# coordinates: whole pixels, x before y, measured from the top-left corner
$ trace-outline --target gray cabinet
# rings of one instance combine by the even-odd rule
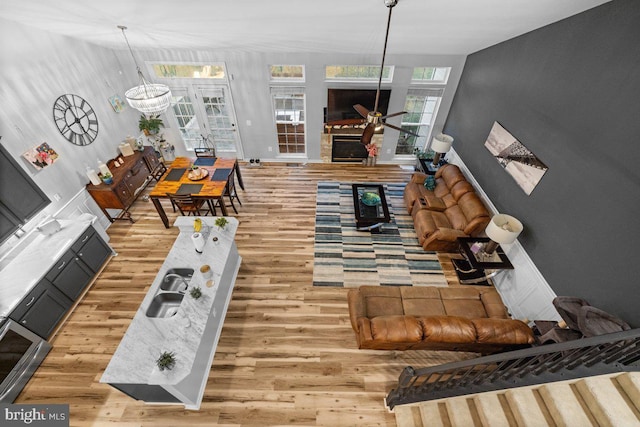
[[[88,266],[93,273],[97,273],[100,269],[111,253],[111,248],[102,239],[91,225],[74,244],[72,247],[72,251]]]
[[[10,318],[26,327],[46,340],[65,315],[73,303],[71,299],[66,296],[46,279],[42,279],[35,287],[10,314]]]
[[[47,340],[60,321],[93,279],[111,253],[111,248],[102,239],[92,226],[89,226],[70,248],[62,255],[39,283],[25,296],[17,307],[11,312],[10,317]]]
[[[5,183],[11,183],[11,185],[0,185],[0,242],[5,240],[22,224],[35,215],[51,202],[47,197],[5,148],[0,143],[0,182]]]
[[[75,301],[93,279],[95,275],[108,257],[111,251],[109,247],[100,237],[92,226],[89,226],[82,236],[80,236],[72,246],[50,270],[46,276],[48,280],[70,298]]]

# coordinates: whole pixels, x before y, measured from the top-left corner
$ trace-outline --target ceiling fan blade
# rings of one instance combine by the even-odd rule
[[[368,109],[363,106],[359,104],[357,104],[352,107],[365,119],[368,117],[369,111]]]
[[[368,145],[370,143],[373,136],[375,132],[376,125],[372,123],[369,123],[365,128],[362,135],[361,140],[360,142],[364,145]]]
[[[407,113],[406,111],[403,111],[399,112],[386,115],[381,117],[381,119],[384,119],[393,117],[405,114]]]
[[[399,131],[416,137],[420,137],[421,136],[415,133],[401,128],[387,123],[382,123],[382,125]]]

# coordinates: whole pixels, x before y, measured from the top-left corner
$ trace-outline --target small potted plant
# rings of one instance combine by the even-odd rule
[[[143,113],[139,120],[139,130],[144,132],[144,134],[148,136],[151,135],[155,135],[160,131],[160,127],[164,127],[163,122],[159,115],[151,115],[147,117]]]
[[[195,299],[197,300],[198,299],[202,296],[202,292],[200,287],[192,287],[190,291],[190,296]]]
[[[176,360],[174,352],[170,352],[164,351],[159,357],[156,361],[156,364],[160,371],[171,370],[175,366]]]
[[[220,217],[215,220],[215,224],[219,229],[223,230],[228,223],[228,220],[224,217]]]
[[[108,173],[106,173],[101,175],[102,182],[108,185],[113,183],[113,178],[112,174]]]

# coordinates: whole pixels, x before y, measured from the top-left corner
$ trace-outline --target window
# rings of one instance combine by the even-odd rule
[[[330,66],[326,66],[325,76],[326,80],[339,81],[361,81],[365,82],[378,81],[380,73],[380,66],[364,66],[342,65],[334,65]],[[391,82],[393,78],[393,66],[385,66],[383,70],[382,79],[383,82]]]
[[[305,139],[305,99],[304,88],[296,87],[271,87],[278,142],[279,154],[306,154]]]
[[[270,76],[272,81],[305,81],[304,70],[304,66],[300,65],[270,65]]]
[[[415,67],[413,71],[412,79],[412,83],[441,83],[443,84],[447,82],[449,74],[451,67]]]
[[[158,78],[185,78],[208,79],[225,79],[226,75],[224,65],[220,64],[203,65],[197,64],[152,64],[153,71]]]
[[[192,150],[197,147],[198,147],[202,139],[199,124],[195,112],[194,106],[189,95],[184,94],[184,95],[175,94],[172,97],[172,108],[178,124],[178,128],[185,144],[186,150]]]
[[[396,147],[396,155],[412,155],[415,147],[424,148],[430,135],[444,89],[440,88],[428,89],[420,89],[414,88],[409,90],[406,99],[404,109],[407,113],[402,116],[401,127],[418,134],[419,138],[401,132]]]

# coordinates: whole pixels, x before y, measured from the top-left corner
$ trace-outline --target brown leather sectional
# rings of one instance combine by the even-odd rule
[[[522,321],[510,319],[499,295],[494,288],[454,287],[362,286],[348,291],[348,300],[350,319],[360,349],[400,350],[426,349],[476,352],[485,354],[525,347],[535,343],[533,331]]]
[[[408,212],[412,215],[415,229],[420,245],[427,251],[455,252],[458,248],[457,238],[471,236],[476,237],[483,233],[491,217],[489,212],[457,165],[447,164],[440,167],[435,174],[436,185],[433,191],[427,189],[424,185],[427,175],[417,172],[413,174],[410,182],[405,186],[404,199]]]

